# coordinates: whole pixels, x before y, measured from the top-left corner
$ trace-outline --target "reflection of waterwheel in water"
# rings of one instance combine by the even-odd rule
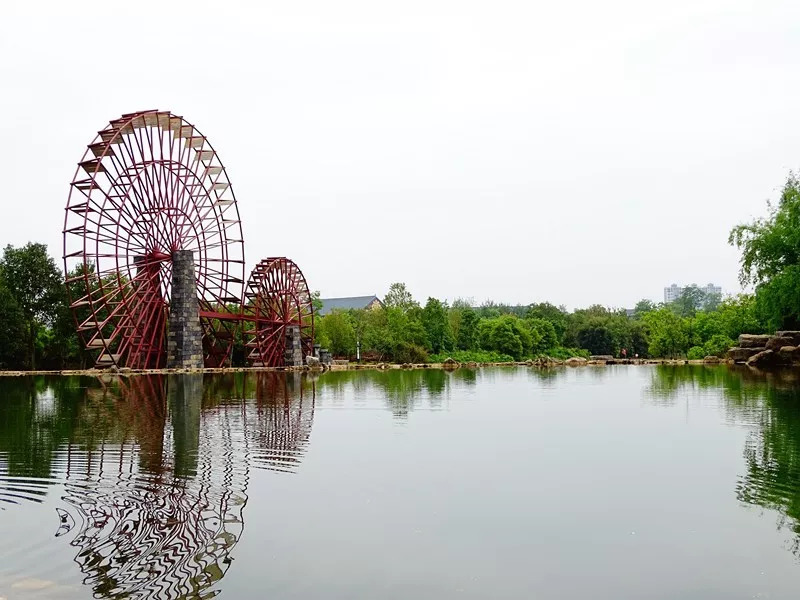
[[[161,417],[166,406],[167,385],[160,379],[149,385],[150,378],[137,377],[119,388],[120,407],[128,418],[143,421],[135,429],[138,447],[122,440],[119,446],[103,441],[98,452],[83,452],[70,445],[64,498],[70,508],[59,512],[63,525],[59,535],[70,533],[71,523],[78,525],[70,545],[79,549],[75,559],[97,598],[209,598],[219,592],[211,589],[224,575],[231,563],[230,555],[243,530],[242,512],[247,499],[248,463],[247,438],[234,433],[245,429],[243,414],[236,410],[208,411],[200,424],[201,379],[198,386],[189,381],[179,389],[197,396],[175,399],[197,408],[183,412],[185,423],[173,413],[170,432]],[[197,459],[196,476],[180,477],[176,475],[178,457],[173,448],[182,447]],[[150,410],[154,391],[161,409]],[[105,407],[92,403],[91,411],[107,411]],[[142,444],[141,434],[150,439],[147,450]],[[121,429],[129,433],[132,423],[126,422]],[[90,415],[85,421],[90,425],[97,419]],[[149,450],[158,456],[141,456]],[[157,447],[156,439],[163,440],[163,447]],[[140,409],[127,411],[128,406]]]
[[[286,258],[268,258],[260,262],[253,271],[245,289],[244,314],[250,328],[247,332],[248,359],[252,366],[276,367],[302,365],[304,357],[313,354],[314,316],[311,294],[303,274],[294,262]]]
[[[303,389],[303,380],[299,373],[289,374],[263,372],[256,374],[256,412],[254,420],[255,426],[250,428],[252,438],[251,455],[255,467],[284,472],[296,472],[308,446],[313,423],[315,404],[315,390],[313,382],[310,392]]]
[[[203,375],[149,376],[116,379],[88,394],[81,408],[74,437],[66,452],[65,508],[58,511],[62,521],[57,536],[68,538],[77,551],[75,559],[85,576],[84,583],[92,588],[95,598],[175,599],[212,597],[221,591],[216,585],[233,562],[231,554],[243,531],[243,509],[247,500],[246,490],[252,467],[293,473],[300,464],[310,437],[314,413],[314,386],[309,390],[302,375],[264,372],[242,379],[243,388],[238,390],[233,379],[221,380],[216,396],[232,395],[225,402],[203,404]]]
[[[193,252],[197,293],[200,305],[205,366],[218,366],[228,359],[236,321],[205,317],[201,313],[225,312],[227,306],[235,305],[238,313],[244,276],[243,240],[237,205],[225,169],[211,144],[192,124],[169,112],[152,110],[128,114],[110,122],[89,145],[73,178],[64,224],[64,261],[71,306],[86,349],[97,353],[97,366],[122,365],[132,368],[157,368],[166,366],[166,329],[169,312],[173,252],[186,249]]]

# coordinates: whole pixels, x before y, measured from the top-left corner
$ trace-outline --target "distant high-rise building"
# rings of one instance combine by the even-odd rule
[[[712,283],[710,283],[704,288],[700,288],[708,295],[714,294],[721,296],[722,294],[722,286],[716,286]]]
[[[682,294],[683,288],[678,286],[678,285],[674,283],[670,286],[664,288],[664,303],[670,303],[678,299]]]
[[[685,288],[673,283],[672,285],[664,288],[664,302],[669,303],[674,301],[681,297]],[[707,295],[715,294],[719,295],[723,294],[721,286],[715,286],[712,282],[705,286],[696,286]]]

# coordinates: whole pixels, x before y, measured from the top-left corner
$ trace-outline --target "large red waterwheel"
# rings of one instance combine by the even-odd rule
[[[166,360],[166,332],[169,316],[172,254],[180,250],[192,250],[203,337],[204,365],[220,366],[229,356],[237,320],[215,318],[212,314],[239,313],[244,275],[244,249],[237,203],[223,165],[207,138],[188,121],[167,111],[151,110],[127,114],[110,122],[88,146],[72,181],[64,225],[64,263],[71,305],[85,348],[95,352],[97,367],[114,365],[135,368],[164,368]]]

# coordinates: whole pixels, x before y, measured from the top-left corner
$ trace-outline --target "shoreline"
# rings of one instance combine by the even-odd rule
[[[462,363],[455,362],[449,363],[359,363],[335,364],[324,367],[234,367],[191,369],[145,369],[137,370],[126,368],[45,370],[24,371],[20,370],[0,370],[0,377],[38,376],[43,375],[58,376],[157,375],[184,374],[193,373],[214,374],[276,372],[303,372],[320,373],[332,371],[383,370],[453,370],[461,368],[500,367],[573,368],[622,365],[638,366],[645,365],[710,365],[735,364],[730,360],[721,359],[717,361],[678,359],[611,359],[609,360],[588,360],[577,364],[566,361],[549,361],[539,360],[487,363],[468,362]]]

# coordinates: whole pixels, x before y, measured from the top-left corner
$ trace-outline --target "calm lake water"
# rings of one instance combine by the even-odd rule
[[[339,372],[310,377],[293,374],[149,377],[102,381],[90,378],[0,378],[0,599],[162,598],[401,599],[499,598],[588,599],[735,599],[800,597],[800,386],[794,373],[767,375],[724,367],[619,367],[542,370],[523,368],[441,371]]]

